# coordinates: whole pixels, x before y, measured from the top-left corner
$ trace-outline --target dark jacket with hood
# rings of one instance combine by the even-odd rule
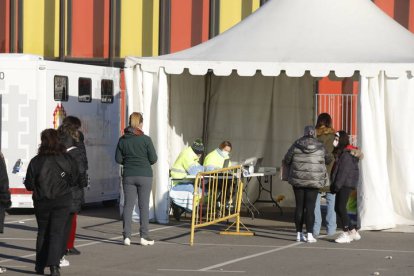
[[[79,173],[78,179],[74,186],[71,187],[72,196],[73,200],[72,199],[71,213],[79,212],[84,201],[84,188],[87,187],[88,182],[87,179],[87,172],[88,166],[86,156],[85,148],[83,142],[83,135],[80,131],[81,138],[79,142],[74,139],[68,135],[64,135],[60,137],[61,141],[65,146],[67,150],[67,154],[76,162]]]
[[[331,192],[334,193],[338,192],[342,187],[346,187],[354,189],[356,188],[358,183],[359,177],[359,165],[358,167],[359,160],[363,158],[363,154],[358,148],[351,145],[349,145],[337,156],[331,175]]]
[[[325,149],[324,145],[314,137],[309,136],[305,136],[295,141],[286,154],[283,161],[289,168],[289,175],[288,182],[295,187],[308,188],[320,188],[324,186],[326,181],[326,168],[325,164],[329,164],[331,160]]]
[[[124,135],[119,139],[115,155],[115,159],[117,163],[123,165],[123,177],[134,176],[141,176],[152,177],[153,175],[151,165],[155,164],[157,160],[157,155],[153,144],[151,138],[143,133],[140,129],[136,129],[128,126],[124,131]]]
[[[9,183],[6,166],[2,153],[0,153],[0,233],[3,233],[5,214],[5,209],[9,208],[11,205],[11,198],[9,190]]]
[[[327,171],[330,177],[334,161],[333,151],[334,149],[333,142],[335,138],[335,130],[332,128],[322,125],[322,126],[316,129],[316,131],[317,139],[323,143],[327,152],[327,153],[332,161],[328,164],[326,165]],[[320,191],[323,192],[328,192],[330,191],[330,187],[328,185],[327,187],[321,188]]]
[[[77,165],[74,159],[66,153],[62,154],[56,155],[37,155],[33,158],[31,160],[28,166],[24,183],[26,189],[33,192],[33,201],[52,199],[55,199],[71,193],[71,187],[77,184],[79,174]]]

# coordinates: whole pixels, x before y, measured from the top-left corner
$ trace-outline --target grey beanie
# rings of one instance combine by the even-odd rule
[[[307,136],[316,137],[316,131],[314,126],[310,125],[309,125],[305,127],[304,130],[304,136]]]
[[[198,154],[202,154],[204,151],[204,146],[202,140],[200,138],[196,138],[198,139],[195,139],[191,146],[191,147],[194,152],[194,153]]]

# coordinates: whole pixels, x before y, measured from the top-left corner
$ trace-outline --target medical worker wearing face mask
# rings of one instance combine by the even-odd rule
[[[230,159],[229,155],[232,149],[232,144],[228,141],[223,141],[219,146],[219,147],[215,149],[206,156],[204,160],[203,166],[204,166],[206,171],[209,171],[223,168],[224,166],[225,160]],[[229,168],[231,165],[229,160],[229,162]]]

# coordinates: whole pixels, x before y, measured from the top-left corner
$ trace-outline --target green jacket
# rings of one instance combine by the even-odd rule
[[[116,150],[115,159],[117,163],[123,165],[123,177],[132,176],[143,176],[152,177],[153,175],[151,165],[155,164],[157,160],[157,155],[154,146],[150,137],[142,133],[142,131],[130,127],[125,130],[125,134],[119,139],[118,144]]]
[[[326,166],[329,177],[331,174],[332,168],[334,163],[333,150],[334,148],[333,143],[335,136],[335,130],[331,128],[323,126],[319,127],[321,128],[316,129],[317,139],[323,143],[325,147],[326,151],[331,158],[332,161],[328,164]],[[325,187],[320,190],[322,192],[330,192],[330,191],[329,187]]]

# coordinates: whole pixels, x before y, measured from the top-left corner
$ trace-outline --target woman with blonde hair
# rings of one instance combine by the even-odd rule
[[[115,159],[117,163],[123,165],[123,187],[124,197],[123,220],[123,227],[124,245],[129,246],[131,242],[131,234],[132,214],[135,203],[138,197],[139,212],[140,214],[140,245],[153,245],[155,241],[148,236],[149,232],[148,228],[149,222],[149,204],[152,185],[153,174],[151,166],[157,162],[157,155],[154,146],[150,137],[144,134],[142,129],[143,123],[143,117],[141,113],[133,112],[129,118],[129,125],[124,131],[124,135],[119,140],[116,150]]]

